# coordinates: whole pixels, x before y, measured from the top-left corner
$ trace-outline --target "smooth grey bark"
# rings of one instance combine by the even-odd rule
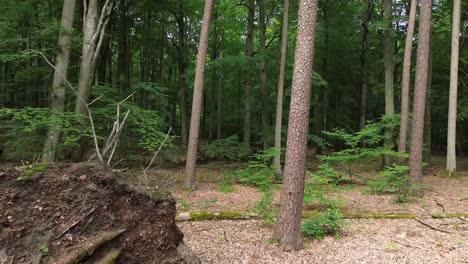
[[[59,51],[56,57],[56,61],[52,87],[51,108],[53,113],[64,113],[66,94],[66,83],[71,47],[73,24],[76,2],[76,0],[65,0],[63,6],[61,22],[61,27],[58,41]],[[44,145],[42,158],[42,162],[49,163],[54,160],[57,147],[60,139],[63,123],[59,116],[56,124],[54,128],[49,128],[48,135]]]
[[[248,0],[248,19],[247,34],[246,43],[247,47],[246,51],[246,55],[248,58],[248,70],[245,84],[244,93],[244,126],[243,143],[250,146],[251,140],[252,116],[252,67],[253,69],[252,61],[254,49],[254,30],[255,8],[255,0]]]
[[[405,46],[402,77],[401,105],[400,127],[398,151],[403,153],[406,152],[407,136],[408,127],[409,105],[409,95],[411,75],[411,62],[412,54],[413,38],[415,29],[415,25],[417,5],[417,0],[411,0],[409,18],[406,37]]]
[[[282,25],[281,44],[280,58],[279,75],[277,86],[277,98],[276,109],[275,132],[275,142],[274,146],[278,151],[277,155],[274,157],[273,164],[278,175],[282,174],[281,173],[281,152],[282,124],[283,104],[284,92],[285,72],[286,62],[288,35],[288,28],[289,6],[289,0],[284,0],[284,9]]]
[[[205,76],[207,51],[208,50],[209,32],[214,0],[206,0],[205,3],[203,21],[200,37],[197,59],[196,73],[195,75],[193,99],[189,138],[185,176],[185,188],[195,190],[196,163],[198,144],[200,126],[201,112],[203,93],[204,78]]]
[[[421,0],[419,31],[417,55],[416,74],[415,87],[413,103],[413,116],[411,130],[411,138],[409,164],[410,166],[410,173],[413,183],[418,184],[422,184],[422,152],[424,128],[425,108],[426,95],[428,75],[428,69],[430,45],[431,16],[432,0]]]
[[[389,116],[395,114],[394,105],[394,46],[393,29],[392,18],[393,4],[393,0],[384,0],[384,21],[387,27],[384,33],[384,57],[385,79],[385,115]],[[386,138],[384,143],[385,147],[390,148],[393,146],[393,131],[390,129],[385,130]],[[390,165],[391,160],[389,155],[384,155],[384,165],[386,166]]]
[[[87,116],[87,107],[83,104],[89,102],[90,93],[96,66],[96,62],[100,52],[105,35],[106,27],[107,27],[114,2],[113,0],[106,0],[101,11],[99,8],[98,0],[88,0],[82,2],[84,3],[83,26],[83,36],[82,59],[79,76],[78,84],[77,97],[75,101],[75,113],[78,115],[77,122],[83,124],[86,116]],[[82,160],[86,147],[86,142],[83,136],[80,140],[80,147],[76,149],[73,155],[73,160]]]
[[[289,118],[286,154],[282,192],[281,190],[280,211],[277,226],[277,237],[285,250],[298,250],[302,248],[301,229],[301,219],[303,204],[304,185],[308,136],[312,75],[312,70],[314,54],[314,44],[317,14],[317,0],[301,0],[299,4],[297,39],[295,54],[292,89]]]
[[[456,136],[457,102],[458,77],[459,59],[459,49],[460,27],[460,0],[454,0],[453,14],[452,29],[452,37],[450,79],[449,109],[448,118],[447,150],[447,164],[446,169],[449,175],[455,174],[456,170]]]

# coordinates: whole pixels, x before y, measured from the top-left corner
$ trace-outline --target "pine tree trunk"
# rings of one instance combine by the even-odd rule
[[[315,30],[317,15],[317,0],[301,0],[299,6],[297,40],[295,56],[292,89],[289,118],[286,155],[284,173],[283,185],[281,193],[280,210],[277,227],[277,237],[286,250],[299,250],[302,246],[300,230],[303,201],[304,185],[306,162],[308,129],[309,123],[309,114],[312,78],[312,69],[313,63]]]
[[[432,76],[433,64],[432,66],[433,58],[432,33],[432,27],[431,29],[430,42],[429,46],[430,50],[429,55],[428,71],[427,92],[426,98],[425,115],[424,132],[423,143],[424,141],[423,148],[423,162],[429,162],[431,158],[432,136],[432,122],[431,117],[432,119],[431,108],[431,100],[432,80]]]
[[[59,49],[59,53],[57,54],[53,82],[52,86],[51,109],[54,112],[59,113],[63,113],[65,109],[66,89],[66,83],[69,61],[70,56],[73,24],[74,16],[75,12],[76,0],[65,0],[63,6],[61,25],[61,29],[59,33],[59,38],[58,43]],[[54,128],[49,128],[48,134],[44,147],[42,158],[42,162],[49,163],[54,160],[58,143],[60,139],[62,124],[61,120],[58,120],[58,122]]]
[[[410,158],[409,157],[410,173],[412,178],[412,182],[418,184],[422,184],[422,152],[424,128],[425,108],[426,94],[428,75],[428,69],[430,45],[431,16],[432,0],[422,0],[421,2],[418,44],[417,54],[416,75],[415,87],[413,103],[413,115],[411,131]]]
[[[368,27],[371,19],[374,8],[373,0],[369,0],[371,1],[367,1],[367,9],[361,24],[363,29],[362,41],[361,54],[361,100],[360,117],[359,130],[363,129],[366,123],[367,99],[368,101],[369,79],[368,77],[369,73],[369,63],[368,59],[369,41],[369,31]]]
[[[208,46],[210,24],[212,15],[214,0],[206,0],[205,4],[202,28],[200,36],[199,48],[197,58],[196,74],[195,77],[191,119],[189,141],[187,155],[185,186],[185,188],[195,190],[195,180],[197,153],[199,134],[201,112],[204,80],[206,65],[206,61]]]
[[[269,118],[268,103],[269,93],[267,84],[266,63],[265,55],[266,47],[266,32],[265,9],[265,0],[258,0],[259,10],[259,24],[260,32],[259,37],[260,51],[262,58],[260,64],[260,89],[262,98],[261,99],[262,105],[261,115],[263,142],[263,149],[265,150],[269,148],[268,142],[266,140],[266,136],[268,132],[270,124]]]
[[[413,38],[415,29],[415,25],[417,5],[417,0],[411,0],[409,18],[405,46],[402,77],[401,105],[401,112],[399,140],[398,151],[403,153],[406,152],[407,133],[408,129],[409,103],[409,95],[411,75],[411,60],[412,54]]]
[[[279,76],[277,86],[277,100],[276,109],[275,132],[275,143],[274,147],[278,150],[278,154],[274,157],[273,164],[276,170],[276,172],[279,176],[281,173],[281,157],[282,127],[283,102],[284,92],[285,73],[286,61],[287,50],[288,36],[288,28],[289,6],[289,0],[284,0],[284,11],[282,25],[281,46],[280,57]]]
[[[183,4],[185,0],[180,0],[179,7],[179,15],[178,22],[179,38],[178,55],[179,75],[180,111],[181,133],[181,142],[183,146],[187,146],[188,141],[187,114],[187,102],[186,100],[187,94],[185,81],[186,77],[186,62],[185,23],[185,17]]]
[[[460,0],[454,0],[453,14],[452,31],[452,47],[451,58],[450,81],[449,109],[448,120],[447,149],[447,171],[449,175],[453,175],[456,171],[456,136],[457,102],[458,77],[459,57],[459,48],[460,26]]]
[[[244,91],[244,101],[245,105],[244,112],[244,128],[243,143],[249,146],[251,141],[252,113],[252,100],[253,102],[252,93],[252,70],[253,66],[252,63],[254,44],[254,30],[255,8],[255,0],[248,0],[248,22],[246,43],[247,45],[246,55],[248,58],[248,65],[246,81]]]
[[[394,51],[393,28],[392,22],[393,0],[384,0],[384,21],[387,27],[384,34],[384,57],[385,79],[385,115],[389,116],[394,114]],[[390,128],[385,131],[386,137],[384,144],[386,148],[392,148],[393,144],[393,132]],[[384,157],[384,166],[390,165],[391,161],[390,156],[386,155]]]

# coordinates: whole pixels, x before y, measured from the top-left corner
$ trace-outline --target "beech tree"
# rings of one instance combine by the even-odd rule
[[[200,124],[202,103],[203,95],[203,91],[206,63],[209,35],[209,31],[211,20],[214,0],[206,0],[205,5],[201,32],[197,58],[196,74],[194,84],[194,88],[192,109],[187,157],[186,168],[185,188],[195,190],[195,178],[197,154]]]
[[[76,0],[64,0],[61,21],[61,26],[58,39],[59,52],[58,52],[56,57],[55,68],[52,86],[52,93],[50,105],[52,110],[57,113],[63,113],[65,109],[66,91],[66,83],[71,47],[72,34]],[[48,163],[54,160],[56,149],[60,139],[62,123],[58,123],[56,127],[49,129],[42,156],[42,162]],[[61,122],[60,117],[57,122]]]
[[[408,121],[409,97],[409,91],[411,76],[411,60],[412,54],[413,38],[415,27],[416,14],[417,4],[417,0],[411,0],[410,7],[409,19],[408,24],[406,35],[405,48],[403,64],[401,96],[401,113],[398,152],[406,152],[406,145],[408,125]]]
[[[458,77],[459,55],[460,22],[460,7],[461,5],[460,0],[454,0],[452,30],[451,53],[450,82],[449,107],[448,121],[447,144],[447,164],[446,168],[449,175],[455,174],[456,170],[456,134],[457,112],[457,101]]]
[[[423,0],[421,1],[418,43],[417,56],[416,71],[415,86],[413,104],[413,115],[411,131],[410,158],[409,156],[410,173],[413,183],[422,184],[422,154],[424,127],[426,95],[428,76],[428,69],[430,46],[431,15],[432,9],[432,0]]]
[[[279,75],[277,86],[277,98],[276,109],[275,132],[275,140],[274,147],[278,150],[278,154],[274,158],[273,163],[276,168],[276,172],[279,176],[281,173],[281,156],[282,120],[284,89],[286,60],[287,50],[288,25],[289,7],[289,0],[284,0],[284,9],[282,25],[281,42],[280,58]]]
[[[286,250],[298,250],[302,247],[302,243],[300,231],[303,201],[305,172],[308,135],[309,117],[312,77],[312,70],[314,54],[314,44],[317,14],[317,0],[301,0],[299,4],[298,19],[298,25],[294,64],[293,79],[290,108],[285,165],[283,177],[283,185],[281,193],[280,210],[277,227],[277,237]]]
[[[105,37],[106,29],[110,19],[110,15],[114,4],[114,0],[106,0],[101,10],[99,10],[99,0],[85,0],[83,3],[84,10],[83,19],[83,36],[82,59],[79,76],[77,94],[78,95],[75,101],[75,113],[80,115],[78,122],[83,123],[83,116],[86,116],[87,112],[86,107],[83,102],[88,103],[90,95],[97,60]],[[74,156],[74,160],[81,160],[86,147],[86,140],[82,137],[80,141],[80,147],[75,149]]]

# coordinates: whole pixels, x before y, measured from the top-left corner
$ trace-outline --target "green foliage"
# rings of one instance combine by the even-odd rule
[[[396,201],[400,203],[407,202],[409,197],[412,193],[412,190],[418,189],[421,187],[418,185],[411,184],[411,179],[409,173],[409,166],[392,165],[384,169],[381,174],[382,178],[381,180],[372,180],[368,182],[368,187],[372,193],[393,193],[396,197]]]
[[[389,128],[394,134],[399,124],[399,115],[395,115],[391,116],[384,116],[380,119],[376,121],[371,121],[360,131],[356,133],[349,133],[342,129],[336,129],[332,132],[323,131],[323,133],[329,137],[343,142],[348,148],[328,155],[320,156],[320,160],[330,163],[344,164],[349,177],[353,176],[352,165],[353,162],[367,158],[375,158],[384,155],[401,158],[406,158],[407,154],[398,152],[393,150],[394,146],[389,146],[379,147],[379,145],[386,137],[393,137],[392,133],[385,133]],[[367,147],[361,147],[358,145],[363,145]]]
[[[29,165],[25,167],[21,173],[21,175],[16,179],[19,181],[23,183],[25,183],[31,181],[34,174],[37,173],[45,172],[47,170],[48,166],[48,164],[42,163],[34,163],[36,164]]]
[[[16,159],[31,160],[40,156],[42,152],[48,128],[60,129],[62,136],[62,142],[58,147],[59,150],[66,148],[70,148],[78,146],[79,136],[84,133],[90,135],[89,129],[83,128],[78,126],[74,123],[76,116],[74,113],[53,113],[49,108],[37,108],[25,107],[27,108],[16,109],[4,108],[0,109],[0,148],[4,149],[6,159]]]
[[[273,203],[274,194],[272,191],[268,191],[263,194],[263,198],[259,201],[255,203],[255,210],[262,218],[265,222],[265,223],[269,225],[273,225],[277,222],[275,220],[279,212],[278,208],[274,207],[272,203]]]
[[[41,246],[39,250],[41,254],[46,255],[49,253],[49,248],[46,246]]]
[[[251,151],[250,147],[240,142],[238,136],[234,135],[224,139],[216,140],[213,142],[202,147],[202,150],[205,156],[211,159],[226,159],[234,161],[239,161],[247,159],[250,155]]]
[[[332,180],[332,182],[330,182],[331,177],[335,177],[332,175],[337,172],[325,165],[315,173],[307,172],[307,173],[313,180],[313,182],[305,184],[304,191],[304,196],[303,201],[304,205],[315,204],[319,207],[329,208],[342,207],[343,203],[339,201],[328,198],[326,194],[330,197],[335,189],[335,185]]]
[[[321,214],[310,219],[306,219],[301,226],[301,230],[304,236],[314,238],[319,240],[323,239],[327,235],[332,235],[338,238],[346,223],[343,219],[343,215],[339,209],[333,208],[329,208],[325,214]]]
[[[254,155],[254,160],[249,161],[247,168],[237,170],[230,172],[238,178],[240,183],[246,184],[246,185],[258,187],[262,191],[266,191],[272,188],[274,182],[277,178],[274,168],[275,167],[269,164],[272,158],[275,157],[279,150],[272,148],[259,153]]]

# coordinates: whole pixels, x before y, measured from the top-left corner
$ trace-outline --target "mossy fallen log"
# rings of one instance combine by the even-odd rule
[[[121,229],[119,230],[113,231],[105,233],[87,243],[85,246],[77,250],[77,252],[64,261],[63,264],[77,264],[82,260],[87,257],[92,256],[96,249],[118,237],[126,231],[125,229]],[[107,263],[111,263],[113,262],[109,262]]]
[[[203,211],[195,211],[191,212],[181,212],[177,214],[176,221],[182,222],[185,221],[198,221],[221,220],[248,220],[259,219],[262,217],[256,213],[245,211],[221,211],[217,212]],[[343,217],[347,219],[414,219],[420,216],[414,214],[394,213],[387,213],[365,212],[363,213],[344,213]],[[449,218],[468,217],[468,214],[464,213],[446,213],[442,214],[438,213],[434,213],[430,216],[436,219]],[[311,218],[325,213],[326,212],[314,211],[304,211],[302,215],[303,218]]]

